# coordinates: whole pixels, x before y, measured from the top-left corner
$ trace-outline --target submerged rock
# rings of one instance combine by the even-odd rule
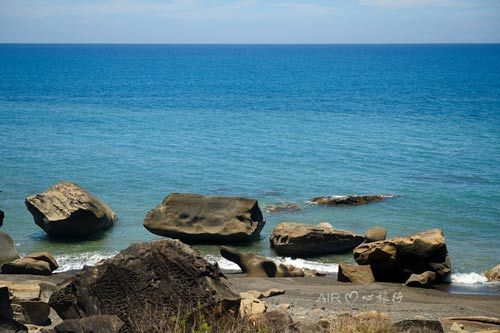
[[[171,318],[180,314],[188,314],[194,311],[203,311],[215,316],[237,312],[240,298],[233,290],[229,282],[216,265],[211,264],[198,254],[190,247],[177,240],[160,240],[149,243],[134,244],[112,257],[93,267],[86,266],[66,285],[52,294],[49,303],[57,312],[62,319],[77,319],[102,314],[117,315],[125,324],[124,330],[129,331],[133,327],[138,327],[145,320],[152,325],[161,318]]]
[[[431,271],[436,273],[436,282],[446,282],[451,270],[451,264],[442,230],[437,229],[432,229],[423,232],[404,237],[400,237],[361,245],[354,249],[354,258],[359,265],[370,265],[375,277],[376,281],[396,282],[403,283],[409,278],[411,274],[420,274],[427,271]]]
[[[172,193],[164,199],[162,203],[154,209],[148,212],[144,221],[144,227],[151,232],[158,235],[174,238],[190,243],[232,243],[248,241],[257,238],[265,223],[260,209],[257,200],[234,197],[208,196],[193,194]]]
[[[300,257],[308,257],[325,254],[344,253],[349,252],[364,241],[364,237],[360,236],[348,231],[333,228],[329,223],[321,223],[317,225],[312,225],[286,222],[276,226],[270,236],[271,248],[273,248],[277,254],[281,256]]]
[[[370,265],[360,265],[348,264],[344,262],[339,263],[338,276],[338,281],[342,282],[363,283],[363,284],[368,283],[374,283],[375,281]]]
[[[382,201],[388,198],[392,198],[396,196],[390,195],[382,195],[379,194],[375,195],[357,195],[335,196],[323,196],[314,198],[309,201],[320,205],[359,205]]]
[[[63,181],[53,186],[43,193],[30,196],[26,198],[25,203],[28,209],[33,216],[35,223],[43,229],[49,236],[60,237],[80,237],[87,236],[98,231],[112,227],[117,218],[113,211],[104,203],[74,183]]]
[[[3,232],[0,231],[0,266],[5,263],[7,263],[15,260],[19,258],[19,255],[16,250],[14,244],[13,240],[7,233]]]
[[[299,204],[295,203],[280,203],[272,205],[267,205],[265,206],[266,212],[270,213],[289,212],[293,212],[301,210],[301,206]]]
[[[373,227],[366,231],[365,236],[365,243],[370,243],[372,242],[385,240],[387,236],[387,231],[385,228],[377,226],[378,227]]]
[[[239,266],[243,273],[245,273],[250,277],[293,277],[314,276],[319,274],[313,270],[307,273],[303,270],[290,265],[278,264],[269,258],[249,253],[243,253],[233,248],[222,246],[220,249],[221,256],[235,263]]]

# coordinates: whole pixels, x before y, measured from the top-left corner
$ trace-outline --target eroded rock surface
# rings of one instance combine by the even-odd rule
[[[19,258],[19,254],[17,252],[15,248],[13,240],[7,233],[3,232],[0,231],[0,266],[5,263],[6,263],[10,262]]]
[[[338,277],[338,281],[344,282],[363,283],[374,283],[375,279],[369,265],[348,264],[344,262],[339,263]]]

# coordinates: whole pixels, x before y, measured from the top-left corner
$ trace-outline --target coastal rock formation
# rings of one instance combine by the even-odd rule
[[[387,236],[387,231],[385,228],[377,226],[377,227],[370,228],[370,229],[366,231],[365,236],[365,243],[370,243],[372,242],[385,240]]]
[[[243,273],[245,273],[250,277],[301,277],[306,276],[306,273],[302,269],[289,265],[277,264],[269,258],[249,253],[242,253],[233,248],[222,246],[220,249],[221,256],[235,263],[239,266]],[[307,275],[312,276],[317,275],[317,272],[312,271]]]
[[[53,271],[57,269],[59,266],[57,262],[50,253],[46,252],[36,252],[30,254],[23,258],[14,260],[10,262],[6,263],[1,266],[1,273],[6,274],[23,274],[46,275],[51,275]]]
[[[490,281],[500,281],[500,264],[497,265],[486,272],[485,275],[489,282]]]
[[[124,324],[117,316],[113,315],[97,315],[79,319],[69,319],[65,320],[61,323],[54,327],[54,333],[85,333],[89,332],[96,333],[116,333],[120,331]]]
[[[13,240],[7,233],[3,232],[0,231],[0,266],[2,266],[2,264],[10,262],[19,258],[19,255],[15,249]]]
[[[409,236],[395,238],[383,241],[379,241],[367,244],[363,244],[354,249],[354,258],[359,265],[370,265],[376,280],[377,281],[396,282],[403,283],[409,278],[411,274],[420,274],[427,271],[431,271],[436,273],[436,282],[445,282],[451,270],[451,265],[447,250],[444,236],[442,231],[438,229],[432,229]]]
[[[134,244],[112,257],[93,267],[85,267],[67,284],[54,292],[50,298],[49,303],[56,311],[62,319],[76,319],[103,314],[116,315],[125,323],[124,331],[142,324],[135,321],[144,320],[150,322],[152,318],[171,318],[179,313],[192,313],[192,311],[203,311],[213,316],[237,313],[240,298],[216,265],[211,264],[198,254],[190,247],[177,240],[160,240],[147,243]]]
[[[390,195],[382,195],[379,194],[375,195],[356,195],[334,196],[326,196],[316,197],[308,201],[321,205],[361,205],[376,202],[382,201],[388,198],[392,198],[396,196]]]
[[[266,212],[270,213],[289,212],[293,212],[301,210],[301,208],[299,204],[295,203],[277,203],[279,204],[270,205],[266,205],[265,208]]]
[[[272,247],[279,256],[302,257],[309,257],[317,255],[349,252],[364,241],[364,237],[360,236],[348,231],[333,228],[329,223],[321,223],[317,225],[312,225],[287,222],[278,224],[270,235],[271,249]]]
[[[108,206],[85,190],[74,183],[63,181],[53,186],[43,193],[30,196],[26,198],[25,203],[29,211],[33,216],[35,223],[43,229],[49,236],[60,237],[80,237],[87,236],[98,231],[112,227],[117,218],[115,214]]]
[[[341,282],[364,283],[374,283],[375,279],[369,265],[360,265],[348,264],[344,262],[339,263],[338,276],[337,280]]]
[[[412,274],[405,283],[405,285],[411,287],[430,288],[432,287],[435,281],[436,277],[436,273],[431,271],[427,271],[420,274]]]
[[[144,222],[144,227],[151,232],[158,235],[179,239],[184,242],[191,243],[231,243],[248,241],[257,238],[265,223],[260,209],[257,200],[234,197],[208,196],[193,194],[172,193],[164,199],[160,205],[147,213]]]

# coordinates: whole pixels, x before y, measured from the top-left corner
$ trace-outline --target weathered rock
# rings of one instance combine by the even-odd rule
[[[301,210],[301,206],[299,204],[295,203],[280,203],[272,205],[267,205],[265,206],[266,212],[270,213],[289,212],[293,212]]]
[[[12,239],[7,233],[3,232],[0,231],[0,266],[5,263],[10,262],[19,258],[19,256],[16,250],[15,251],[14,243]]]
[[[18,323],[23,324],[45,325],[47,324],[50,308],[48,304],[38,300],[38,297],[33,299],[32,294],[26,293],[19,293],[16,289],[21,285],[16,283],[6,284],[2,282],[0,286],[0,317],[18,322]],[[19,296],[28,296],[28,299],[19,298]]]
[[[66,182],[61,182],[53,186],[43,193],[30,196],[26,198],[25,203],[28,209],[33,216],[35,223],[43,229],[48,235],[56,237],[80,237],[87,236],[101,230],[107,229],[112,227],[117,218],[114,212],[104,203],[74,183]]]
[[[451,269],[451,265],[442,231],[438,229],[432,229],[409,236],[395,238],[388,240],[375,242],[367,244],[363,244],[354,249],[354,257],[357,263],[361,265],[370,265],[376,281],[396,282],[403,283],[409,278],[411,274],[420,274],[427,271],[431,271],[436,273],[436,282],[446,282]]]
[[[31,282],[31,281],[23,283],[18,283],[10,281],[5,281],[1,280],[0,283],[0,287],[4,287],[8,288],[8,292],[9,292],[13,299],[20,300],[41,300],[41,288],[39,284],[35,282]]]
[[[137,321],[146,318],[170,318],[181,313],[189,313],[193,311],[206,311],[212,315],[225,314],[237,309],[240,299],[216,264],[211,264],[198,254],[190,247],[176,240],[159,240],[148,243],[134,244],[113,257],[93,267],[85,267],[64,287],[55,291],[50,298],[49,304],[54,308],[62,319],[75,319],[103,314],[117,315],[125,324],[125,328],[136,327]]]
[[[321,223],[317,225],[311,225],[285,222],[287,223],[281,223],[275,227],[270,236],[271,248],[273,248],[277,254],[281,256],[300,257],[309,257],[317,255],[349,252],[364,241],[364,237],[360,236],[348,231],[333,228],[329,223]]]
[[[151,232],[158,235],[179,239],[188,243],[231,243],[248,241],[257,238],[265,223],[260,209],[257,200],[234,197],[207,196],[196,194],[190,194],[172,193],[164,199],[160,205],[147,213],[144,222],[144,227]]]
[[[404,320],[394,324],[393,327],[397,332],[414,333],[423,333],[421,332],[430,333],[444,333],[443,328],[439,320]]]
[[[263,324],[269,332],[277,332],[284,333],[299,332],[294,326],[294,322],[292,317],[288,311],[284,308],[277,308],[272,310],[261,314],[257,314],[250,317],[250,320]]]
[[[242,253],[233,248],[222,246],[220,249],[221,256],[235,263],[239,266],[243,273],[245,273],[250,277],[301,277],[305,276],[304,271],[291,265],[277,264],[269,258],[249,253]]]
[[[1,209],[0,212],[0,228],[3,224],[4,217],[5,215],[4,213]]]
[[[242,298],[240,304],[239,313],[241,317],[247,317],[253,315],[260,314],[266,312],[267,308],[266,304],[260,300],[255,298]]]
[[[430,288],[432,287],[435,281],[436,277],[436,273],[431,271],[427,271],[420,274],[412,274],[405,283],[405,285],[411,287]]]
[[[344,282],[363,283],[374,283],[375,279],[371,270],[370,265],[358,265],[348,264],[344,262],[339,263],[338,276],[338,281]]]
[[[357,195],[335,196],[327,196],[317,197],[310,200],[311,202],[322,205],[359,205],[366,204],[374,202],[378,202],[386,199],[396,197],[392,195],[382,195],[376,194],[378,195]]]
[[[57,261],[50,253],[46,252],[36,252],[28,254],[24,257],[34,259],[38,261],[44,261],[48,263],[51,270],[52,271],[53,271],[59,268],[59,265]]]
[[[376,226],[378,227],[375,227],[371,228],[365,232],[365,243],[369,243],[377,241],[381,241],[385,240],[387,235],[387,231],[385,228]]]
[[[245,292],[242,292],[239,294],[241,298],[255,298],[259,299],[263,298],[267,298],[283,294],[286,292],[282,289],[273,288],[265,291],[250,290]]]
[[[489,282],[490,281],[500,281],[500,264],[497,265],[486,272],[485,275]]]
[[[3,264],[1,267],[1,274],[22,274],[45,275],[51,275],[52,271],[48,262],[25,257],[25,258],[18,259],[8,263]]]
[[[97,315],[78,319],[69,319],[65,320],[61,323],[54,327],[54,333],[85,333],[89,332],[96,333],[114,333],[118,332],[124,326],[124,322],[116,315]]]
[[[0,317],[0,332],[5,333],[21,333],[28,332],[28,328],[25,326],[11,319],[7,319],[2,317]]]

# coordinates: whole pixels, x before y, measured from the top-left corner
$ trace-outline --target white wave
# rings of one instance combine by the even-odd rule
[[[475,273],[476,272],[472,272],[468,273],[452,273],[451,277],[452,283],[473,284],[477,284],[484,283],[488,282],[486,278],[483,274]]]
[[[271,257],[271,259],[280,264],[292,265],[298,268],[305,268],[315,270],[321,273],[330,274],[336,273],[338,270],[338,264],[332,263],[324,263],[311,261],[303,259],[282,258],[278,257]],[[241,271],[238,265],[222,257],[213,255],[205,255],[204,257],[210,262],[217,263],[222,270],[232,272],[239,272]]]
[[[84,265],[91,266],[97,264],[100,260],[106,259],[116,254],[116,253],[87,252],[86,252],[78,254],[70,255],[59,255],[55,257],[59,264],[59,268],[56,272],[61,272],[71,270],[75,270],[83,268]]]

